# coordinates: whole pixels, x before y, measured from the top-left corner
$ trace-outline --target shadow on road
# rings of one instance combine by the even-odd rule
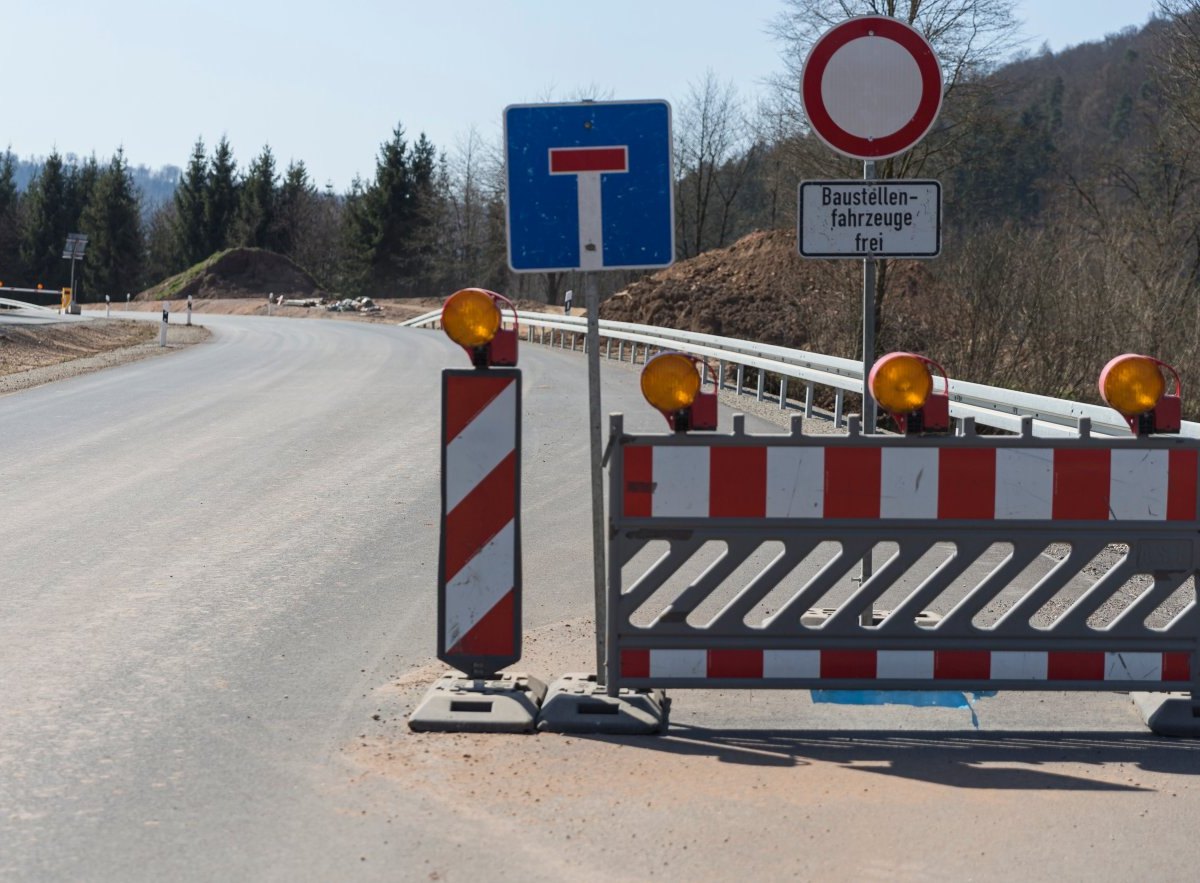
[[[789,767],[821,762],[877,775],[894,776],[953,787],[1004,790],[1103,791],[1157,791],[1136,781],[1114,782],[1110,770],[1104,780],[1072,774],[1068,767],[1082,765],[1096,770],[1123,765],[1131,771],[1200,776],[1200,741],[1172,740],[1142,734],[1115,732],[1060,733],[1022,732],[963,733],[956,731],[903,732],[841,731],[800,732],[788,731],[715,729],[672,725],[665,736],[627,739],[599,736],[589,738],[678,755],[709,756],[726,763]]]

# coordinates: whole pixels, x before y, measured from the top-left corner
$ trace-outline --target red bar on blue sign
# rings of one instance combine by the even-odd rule
[[[581,148],[555,148],[550,150],[550,174],[568,174],[590,172],[628,172],[628,150],[625,146],[613,147]]]

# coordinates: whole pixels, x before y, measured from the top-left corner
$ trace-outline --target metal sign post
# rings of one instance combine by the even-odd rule
[[[674,212],[670,106],[663,100],[620,102],[593,102],[509,106],[504,111],[508,260],[513,272],[583,271],[585,288],[593,535],[593,572],[597,625],[597,680],[604,683],[606,663],[604,628],[606,612],[600,363],[599,358],[599,270],[648,269],[668,266],[674,261]]]

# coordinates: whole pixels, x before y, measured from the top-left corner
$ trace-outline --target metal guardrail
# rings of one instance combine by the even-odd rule
[[[861,362],[733,338],[601,319],[599,324],[606,357],[613,358],[612,341],[617,342],[616,357],[623,361],[628,350],[630,362],[637,362],[640,347],[643,361],[654,351],[673,350],[717,361],[721,388],[779,402],[780,409],[790,407],[789,386],[793,380],[804,385],[803,411],[808,418],[814,415],[814,391],[817,386],[832,389],[836,397],[832,416],[837,426],[844,425],[844,394],[862,395],[864,388]],[[976,424],[1015,434],[1021,433],[1023,421],[1031,418],[1034,434],[1043,437],[1076,436],[1081,418],[1090,420],[1093,435],[1127,437],[1132,434],[1116,412],[1107,407],[949,379],[950,417],[958,422],[971,417]],[[572,349],[583,341],[587,318],[518,310],[517,319],[526,330],[526,340],[554,344],[556,336],[565,348],[568,338]],[[409,327],[438,327],[441,311],[437,309],[399,324]],[[1184,421],[1181,436],[1200,439],[1200,423]],[[755,388],[748,391],[744,382],[746,367],[759,372]],[[779,394],[767,395],[765,380],[770,375],[779,379]],[[726,381],[727,365],[735,370],[732,382]]]

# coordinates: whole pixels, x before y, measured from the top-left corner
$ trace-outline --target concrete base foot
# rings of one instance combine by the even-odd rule
[[[1135,692],[1130,695],[1149,729],[1156,734],[1164,736],[1200,738],[1200,702],[1196,702],[1187,693],[1155,693]]]
[[[408,720],[409,729],[419,732],[533,733],[540,704],[546,695],[546,684],[524,673],[504,673],[491,680],[474,679],[455,671],[444,675],[435,682]]]
[[[565,675],[552,683],[539,715],[537,725],[539,732],[639,735],[666,732],[669,715],[669,700],[662,690],[636,690],[622,689],[617,697],[608,697],[605,687],[598,685],[595,675],[575,673]]]

